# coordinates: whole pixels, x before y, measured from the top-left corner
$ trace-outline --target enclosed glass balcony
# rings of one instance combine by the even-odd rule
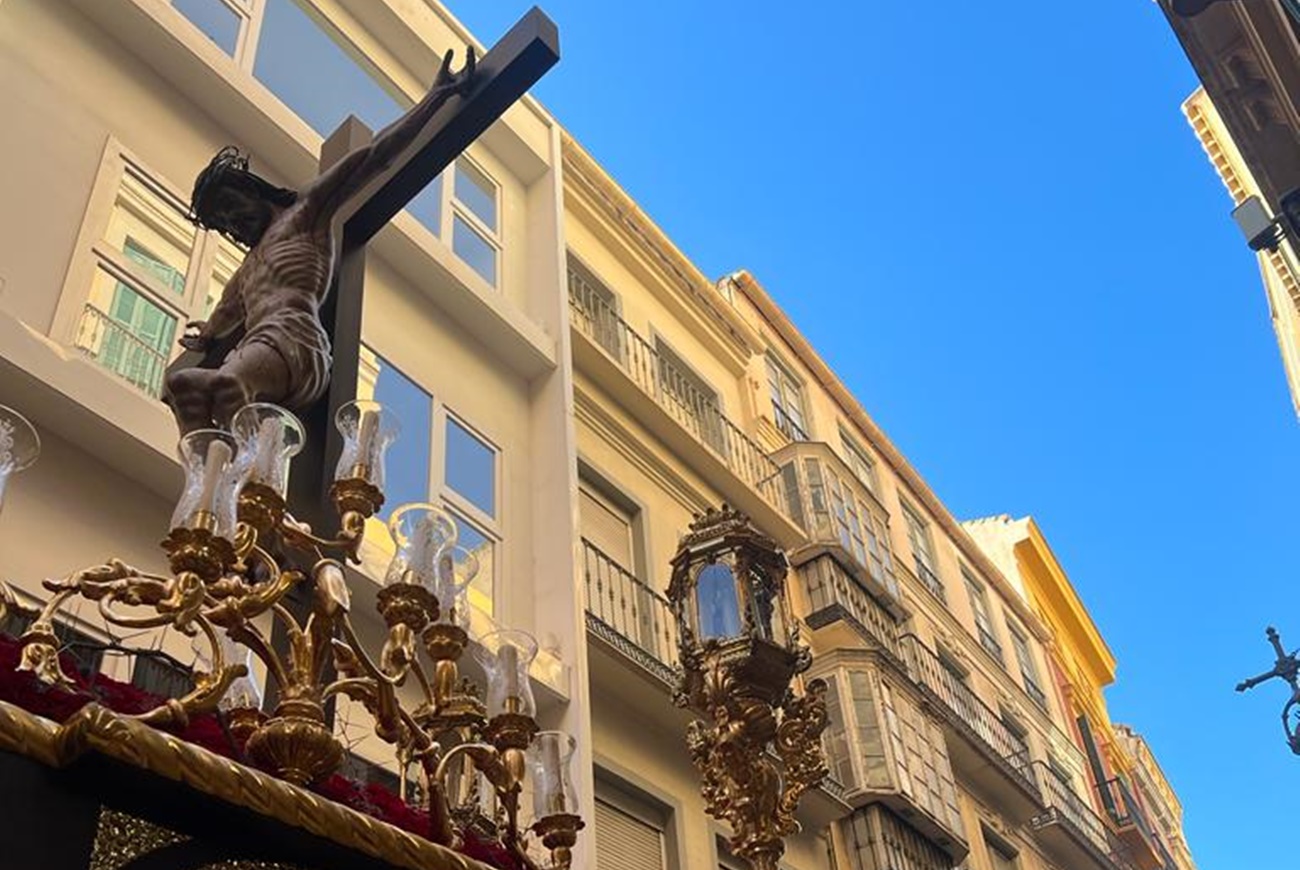
[[[846,787],[845,798],[851,805],[883,804],[902,817],[931,844],[946,853],[954,864],[962,860],[967,852],[966,834],[959,809],[952,768],[941,723],[922,709],[919,696],[902,681],[870,663],[857,663],[819,674],[828,684],[827,702],[830,722],[824,734],[825,753],[833,776]]]

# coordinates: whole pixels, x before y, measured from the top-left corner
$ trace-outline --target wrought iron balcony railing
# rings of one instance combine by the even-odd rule
[[[809,601],[809,613],[806,621],[816,629],[839,618],[845,618],[864,636],[902,662],[897,620],[829,555],[823,555],[799,567],[797,571]]]
[[[1031,827],[1038,829],[1054,824],[1060,824],[1070,829],[1074,836],[1086,842],[1101,856],[1106,856],[1113,866],[1120,867],[1125,865],[1117,856],[1105,823],[1084,800],[1080,797],[1043,762],[1036,762],[1034,766],[1041,789],[1045,811],[1031,820]]]
[[[914,557],[914,565],[917,576],[931,593],[942,602],[946,604],[946,593],[941,580],[933,569],[918,557]]]
[[[133,333],[127,325],[119,322],[93,305],[87,304],[78,323],[74,344],[89,359],[153,397],[161,396],[163,378],[167,364],[167,355]]]
[[[1160,838],[1152,828],[1145,812],[1124,779],[1116,777],[1101,784],[1100,789],[1103,806],[1111,817],[1133,863],[1141,870],[1161,867],[1163,863],[1163,845]]]
[[[949,713],[949,719],[955,727],[983,745],[984,752],[1031,794],[1038,794],[1038,788],[1033,777],[1025,740],[1017,734],[963,682],[943,664],[938,655],[913,634],[900,636],[900,644],[909,673],[913,680],[936,699]]]
[[[781,513],[786,513],[778,467],[757,444],[742,432],[720,409],[715,398],[702,392],[696,385],[696,379],[683,371],[622,320],[599,289],[575,272],[569,272],[569,294],[572,324],[583,334],[602,349],[635,384],[699,442],[711,450],[741,480]]]
[[[653,673],[671,684],[678,660],[677,631],[668,601],[588,541],[582,539],[584,590],[590,630]]]

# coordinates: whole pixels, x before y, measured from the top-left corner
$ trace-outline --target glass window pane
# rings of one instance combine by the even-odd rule
[[[350,114],[354,114],[374,130],[379,131],[402,113],[399,103],[293,0],[267,0],[253,74],[315,130],[326,137]]]
[[[483,222],[486,227],[495,232],[497,228],[496,184],[480,171],[463,160],[457,160],[454,192],[458,201]]]
[[[201,31],[229,55],[233,56],[236,50],[242,21],[241,17],[220,0],[173,0],[174,7]]]
[[[401,427],[400,435],[389,449],[386,459],[385,501],[382,516],[385,521],[398,506],[408,503],[429,501],[430,455],[432,440],[432,397],[380,356],[374,359],[379,372],[374,377],[373,398],[398,416]],[[364,375],[360,380],[358,395],[363,398],[366,384]]]
[[[493,614],[494,604],[494,540],[461,515],[453,513],[458,531],[457,544],[473,553],[478,561],[479,569],[469,588],[469,597],[473,606],[489,614]]]
[[[446,440],[445,479],[449,487],[489,516],[495,516],[496,451],[450,416],[447,421]]]
[[[418,194],[407,204],[407,211],[418,221],[436,236],[441,237],[442,212],[443,206],[442,193],[443,175],[436,177]]]
[[[133,172],[129,171],[124,174],[104,236],[105,243],[122,252],[125,259],[136,268],[132,273],[159,290],[182,296],[185,286],[185,277],[196,242],[196,229],[188,220],[181,204]]]
[[[497,278],[496,249],[477,231],[457,214],[454,219],[453,238],[453,251],[490,284],[495,287]]]

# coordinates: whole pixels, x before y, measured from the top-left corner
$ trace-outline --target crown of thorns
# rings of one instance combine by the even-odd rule
[[[283,207],[291,206],[298,198],[297,191],[276,186],[250,171],[248,156],[232,145],[221,149],[197,177],[192,195],[188,218],[199,227],[218,231],[234,241],[247,246],[254,244],[257,240],[244,238],[229,225],[222,215],[214,213],[210,202],[214,191],[223,186],[238,188],[254,196]]]
[[[188,217],[193,222],[206,229],[212,228],[206,223],[201,211],[207,197],[223,178],[232,172],[249,173],[249,158],[234,146],[224,146],[197,177],[193,191]]]

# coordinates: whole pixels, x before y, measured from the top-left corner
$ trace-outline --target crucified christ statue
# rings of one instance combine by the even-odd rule
[[[331,343],[320,321],[320,308],[333,281],[339,245],[337,216],[348,199],[392,166],[450,97],[466,93],[475,80],[475,52],[469,48],[463,70],[451,72],[453,53],[448,50],[430,92],[417,104],[367,144],[352,151],[300,191],[276,187],[248,170],[248,160],[233,148],[223,149],[196,179],[190,217],[202,228],[216,230],[249,249],[206,322],[191,322],[180,342],[186,349],[207,354],[205,366],[173,370],[166,379],[164,395],[183,433],[212,426],[225,427],[236,410],[252,401],[272,402],[293,410],[303,410],[320,398],[330,383]]]

